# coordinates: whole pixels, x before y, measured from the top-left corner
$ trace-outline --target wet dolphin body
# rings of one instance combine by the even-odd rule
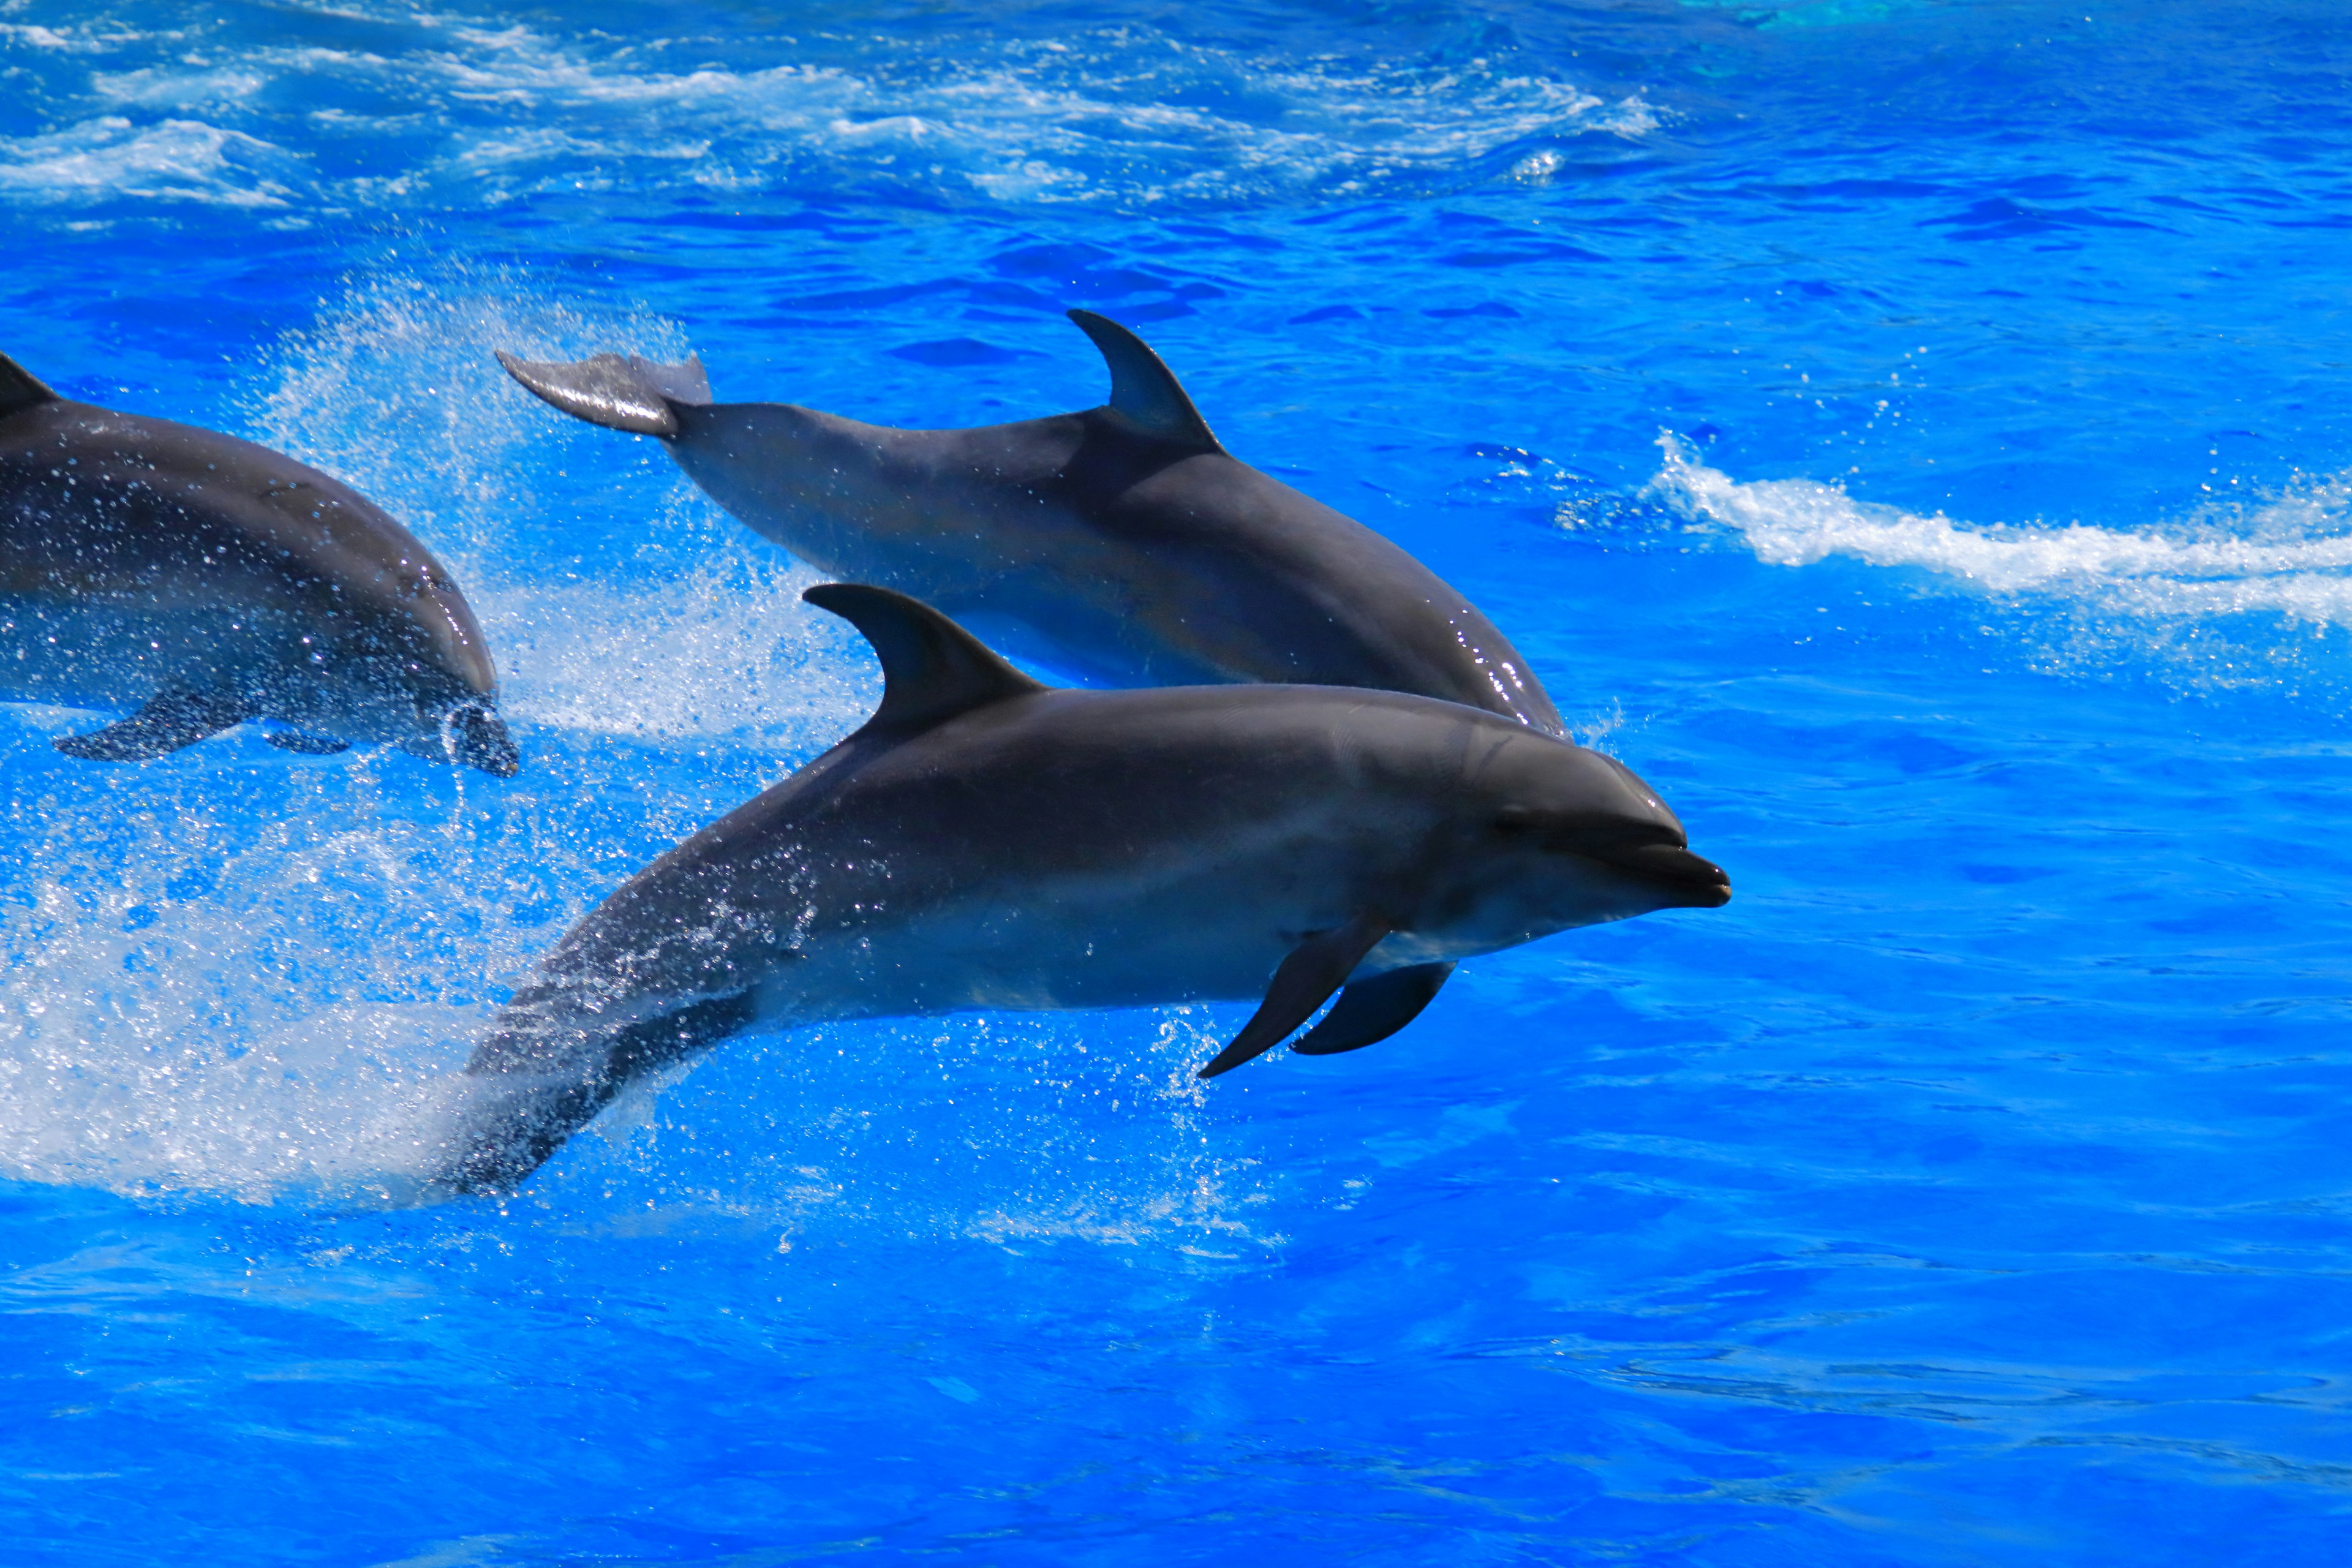
[[[136,711],[115,724],[54,742],[77,758],[125,761],[160,757],[250,719],[280,721],[269,741],[296,752],[336,752],[355,742],[387,742],[428,758],[456,760],[503,777],[518,772],[517,751],[497,713],[495,670],[473,611],[433,555],[393,518],[338,480],[268,448],[217,433],[65,399],[0,355],[0,700]]]
[[[658,437],[695,482],[746,524],[830,575],[891,587],[936,605],[1015,654],[1044,655],[1111,684],[1309,683],[1400,690],[1465,703],[1559,735],[1560,718],[1525,661],[1488,620],[1459,594],[1382,536],[1228,455],[1167,366],[1132,332],[1099,315],[1069,311],[1106,356],[1113,384],[1108,405],[1082,412],[981,428],[922,431],[877,426],[787,404],[714,404],[698,359],[670,366],[606,353],[574,364],[499,360],[528,390],[591,423]]]
[[[790,778],[660,857],[571,930],[503,1011],[468,1063],[465,1113],[438,1182],[445,1189],[499,1189],[522,1179],[633,1078],[757,1024],[775,1029],[832,1019],[984,1009],[1055,1010],[1264,997],[1255,1016],[1202,1074],[1219,1074],[1283,1041],[1337,991],[1340,1000],[1294,1048],[1322,1055],[1372,1044],[1405,1026],[1433,997],[1457,961],[1578,926],[1728,900],[1726,874],[1688,851],[1681,823],[1641,780],[1612,760],[1480,710],[1410,695],[1283,684],[1119,691],[1047,689],[1017,672],[946,617],[887,589],[827,584],[804,596],[856,624],[880,656],[886,695],[866,725]]]

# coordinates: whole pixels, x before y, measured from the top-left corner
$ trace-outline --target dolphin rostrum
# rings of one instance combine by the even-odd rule
[[[1019,656],[1040,655],[1108,684],[1308,683],[1401,690],[1468,704],[1558,735],[1559,717],[1523,658],[1465,597],[1380,534],[1228,455],[1166,364],[1129,329],[1090,311],[1068,311],[1106,356],[1112,380],[1109,404],[1081,412],[979,428],[922,432],[874,426],[787,404],[714,404],[699,359],[671,366],[608,353],[573,363],[532,363],[501,353],[499,360],[522,385],[555,406],[592,423],[661,437],[684,471],[731,514],[824,573],[890,587],[936,605]]]
[[[1418,696],[1292,684],[1108,691],[1042,687],[938,612],[885,588],[825,584],[803,596],[856,624],[880,657],[886,692],[868,723],[796,773],[652,862],[569,931],[503,1010],[468,1063],[463,1113],[437,1184],[466,1191],[507,1187],[525,1176],[633,1078],[751,1026],[979,1009],[1051,1010],[1264,997],[1255,1017],[1200,1073],[1219,1074],[1282,1042],[1337,992],[1339,1000],[1293,1047],[1308,1055],[1354,1050],[1402,1028],[1433,998],[1456,962],[1573,927],[1729,900],[1726,873],[1688,851],[1683,826],[1644,783],[1618,763],[1496,714]]]
[[[502,777],[518,772],[518,752],[497,713],[496,673],[473,611],[437,560],[395,520],[339,480],[266,447],[207,430],[67,400],[0,354],[0,700],[136,710],[121,721],[53,742],[74,757],[121,761],[158,758],[250,719],[278,721],[267,738],[287,751],[328,753],[357,742],[387,742],[430,759],[459,761]]]

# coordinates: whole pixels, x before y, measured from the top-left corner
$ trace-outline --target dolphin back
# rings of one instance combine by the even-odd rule
[[[0,354],[0,418],[4,418],[40,404],[59,401],[58,394],[5,354]]]
[[[748,837],[747,820],[775,813],[778,803],[821,797],[860,761],[966,712],[1045,690],[944,616],[891,590],[831,583],[806,589],[803,599],[848,620],[868,639],[884,668],[885,697],[866,725],[750,805],[688,839],[625,884],[570,932],[505,1008],[467,1062],[468,1105],[464,1130],[452,1142],[439,1184],[457,1192],[498,1191],[523,1180],[635,1077],[699,1052],[754,1021],[760,954],[792,953],[741,905],[754,902],[732,884],[730,840]],[[682,937],[671,914],[680,897],[704,913]]]

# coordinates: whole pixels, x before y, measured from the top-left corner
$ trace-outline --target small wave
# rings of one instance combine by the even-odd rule
[[[297,159],[267,141],[203,121],[172,119],[142,127],[121,115],[105,115],[56,132],[12,140],[0,139],[0,194],[35,202],[64,204],[129,200],[190,202],[240,207],[284,207],[295,200],[305,182]]]
[[[268,86],[270,79],[259,70],[242,66],[234,68],[148,68],[94,78],[92,85],[101,96],[124,103],[153,108],[215,110],[235,106]]]
[[[1700,530],[1728,531],[1767,564],[1803,567],[1839,555],[1881,567],[1919,569],[1990,596],[2063,600],[2103,614],[2176,619],[2202,619],[2266,613],[2317,626],[2352,626],[2352,476],[2313,480],[2245,508],[2213,508],[2179,523],[2126,531],[2083,524],[1976,526],[1855,499],[1833,485],[1808,479],[1739,481],[1697,462],[1685,444],[1670,435],[1662,438],[1665,464],[1644,493]]]
[[[1224,47],[1131,25],[1027,39],[993,27],[961,35],[768,37],[753,44],[677,37],[632,45],[444,14],[408,11],[369,18],[376,47],[361,49],[240,36],[228,19],[201,25],[191,37],[20,28],[0,36],[0,51],[89,59],[89,76],[34,98],[57,132],[0,143],[0,190],[55,202],[163,191],[185,199],[285,203],[306,185],[276,144],[321,151],[364,142],[367,169],[308,186],[324,207],[355,210],[387,200],[477,205],[553,193],[620,189],[876,196],[978,205],[1247,205],[1452,187],[1490,178],[1543,181],[1565,166],[1558,144],[1595,137],[1640,140],[1658,124],[1638,94],[1611,101],[1578,84],[1519,66],[1507,47],[1468,60],[1368,58]],[[205,117],[134,124],[136,111]]]

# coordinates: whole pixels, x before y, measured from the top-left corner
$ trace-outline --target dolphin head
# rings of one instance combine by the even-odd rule
[[[425,658],[417,672],[416,704],[419,719],[431,726],[420,749],[414,740],[403,742],[404,748],[430,757],[460,763],[500,777],[512,777],[520,769],[520,752],[497,712],[496,673],[482,634],[467,602],[451,588],[437,582],[409,603],[409,609],[425,637]]]
[[[332,733],[383,742],[428,760],[469,765],[499,777],[512,777],[520,769],[519,751],[498,713],[496,674],[478,626],[464,598],[431,574],[331,618],[298,684],[307,689],[281,700],[277,710],[292,721],[315,723]]]
[[[512,777],[520,769],[520,752],[497,711],[496,674],[479,627],[464,598],[439,583],[431,583],[402,605],[406,623],[400,642],[402,684],[413,716],[409,732],[394,741],[403,749],[428,759],[463,763],[499,777]]]
[[[1624,919],[1663,909],[1721,907],[1731,898],[1728,876],[1720,867],[1691,852],[1683,824],[1643,780],[1611,757],[1523,729],[1501,735],[1467,764],[1445,800],[1436,865],[1415,930],[1471,951],[1492,950],[1569,928]]]

